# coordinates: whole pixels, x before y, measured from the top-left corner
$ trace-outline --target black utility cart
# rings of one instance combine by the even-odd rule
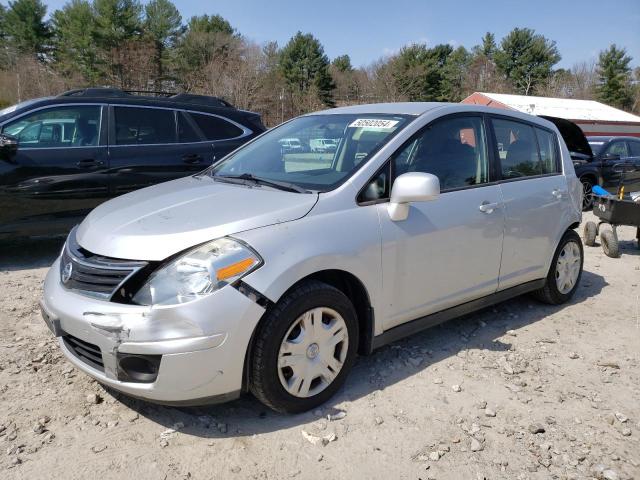
[[[603,250],[606,255],[615,259],[620,255],[618,240],[617,227],[623,225],[636,227],[636,238],[640,249],[640,203],[616,196],[605,196],[593,195],[593,213],[601,220],[597,223],[590,221],[584,225],[584,241],[587,246],[594,246],[599,233]],[[617,166],[617,170],[620,174],[620,185],[618,190],[619,194],[624,193],[624,178],[625,174],[635,170],[634,165],[622,164]],[[600,231],[602,224],[610,224],[611,230]]]

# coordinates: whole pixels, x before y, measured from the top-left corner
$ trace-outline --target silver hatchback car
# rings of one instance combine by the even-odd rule
[[[378,347],[462,314],[532,291],[543,302],[559,304],[568,300],[578,287],[583,265],[582,242],[574,230],[581,220],[582,191],[566,147],[553,123],[525,114],[470,105],[434,103],[396,103],[339,108],[298,117],[261,135],[199,174],[130,193],[98,206],[71,234],[46,278],[41,305],[44,319],[58,339],[61,350],[74,365],[102,383],[129,395],[165,404],[202,404],[231,399],[248,390],[273,410],[301,413],[326,401],[342,386],[357,354],[367,354]],[[290,152],[281,148],[281,139],[336,138],[338,142],[334,152]]]

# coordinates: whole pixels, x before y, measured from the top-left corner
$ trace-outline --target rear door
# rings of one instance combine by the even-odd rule
[[[201,137],[190,123],[180,117],[180,112],[174,109],[168,108],[121,105],[110,105],[110,136],[109,147],[113,195],[118,195],[144,187],[196,173],[212,162],[213,156],[210,146],[199,144]]]
[[[501,290],[531,281],[544,278],[547,274],[548,265],[566,225],[561,219],[565,216],[570,217],[568,197],[568,186],[565,177],[562,173],[557,135],[552,131],[510,118],[494,116],[491,121],[497,145],[503,148],[496,152],[500,165],[500,186],[504,202],[505,228],[499,286]]]
[[[2,132],[17,137],[19,142],[17,155],[9,161],[0,161],[0,226],[1,232],[20,232],[35,234],[63,231],[80,216],[84,215],[108,197],[108,165],[106,133],[106,106],[99,104],[66,104],[47,106],[24,114],[9,121],[2,126]]]
[[[627,140],[627,146],[629,155],[627,159],[628,162],[634,165],[635,171],[628,174],[625,178],[625,189],[627,192],[634,191],[640,191],[640,140]]]

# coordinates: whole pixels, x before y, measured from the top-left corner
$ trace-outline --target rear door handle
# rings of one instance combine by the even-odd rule
[[[484,213],[491,214],[495,209],[499,208],[500,204],[496,202],[497,203],[490,203],[485,201],[479,206],[479,210]]]
[[[182,160],[184,163],[191,164],[199,163],[203,161],[203,157],[201,155],[197,154],[186,154],[182,156]]]
[[[84,159],[79,161],[75,164],[80,168],[88,168],[99,167],[104,165],[104,162],[93,159]]]

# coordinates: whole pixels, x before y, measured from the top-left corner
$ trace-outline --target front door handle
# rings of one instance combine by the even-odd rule
[[[203,157],[201,155],[197,154],[186,154],[182,156],[182,161],[185,163],[190,164],[194,164],[199,163],[203,161]]]
[[[81,160],[76,163],[77,167],[82,168],[90,168],[99,167],[104,165],[104,162],[98,160],[92,159],[84,159],[82,160]]]
[[[557,199],[562,199],[563,197],[563,192],[557,189],[556,189],[552,191],[552,195]]]
[[[491,213],[500,206],[499,203],[490,203],[485,201],[479,206],[479,210],[484,213],[490,214]]]

